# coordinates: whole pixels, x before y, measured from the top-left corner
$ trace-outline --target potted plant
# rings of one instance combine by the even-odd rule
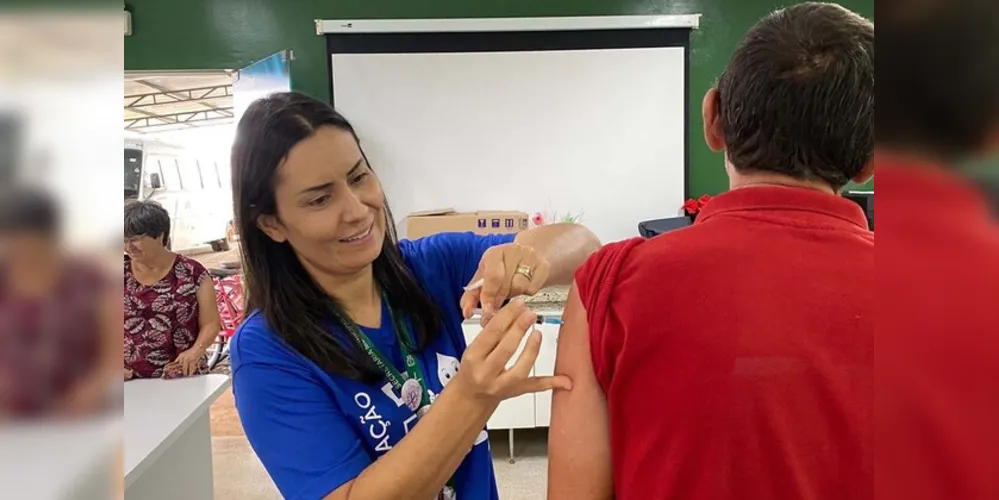
[[[574,224],[579,223],[582,217],[582,214],[573,214],[569,213],[561,214],[557,212],[553,212],[550,217],[541,212],[536,212],[531,218],[531,222],[533,227],[541,226],[549,223],[567,223]]]
[[[697,216],[708,202],[713,198],[709,195],[706,194],[696,199],[691,198],[686,201],[681,208],[681,213],[689,217],[692,221],[696,220]]]

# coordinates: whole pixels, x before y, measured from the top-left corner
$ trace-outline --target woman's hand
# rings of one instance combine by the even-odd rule
[[[179,354],[177,358],[174,362],[179,366],[183,376],[190,376],[196,374],[199,367],[201,359],[205,351],[195,346]]]
[[[134,372],[128,368],[124,368],[124,381],[128,381],[134,377]]]
[[[535,295],[548,280],[550,269],[548,261],[532,247],[514,243],[509,243],[490,248],[482,255],[477,272],[459,302],[465,319],[471,318],[478,303],[482,308],[482,325],[487,324],[506,299],[521,295]],[[475,286],[479,280],[483,280],[481,286]]]
[[[172,379],[180,378],[185,376],[182,366],[176,362],[171,362],[163,367],[161,377],[163,379],[169,380]]]
[[[527,309],[523,301],[514,300],[498,312],[467,348],[462,358],[460,368],[448,387],[474,400],[496,405],[503,400],[524,394],[554,389],[571,389],[571,380],[564,376],[531,377],[530,373],[538,355],[541,344],[541,333],[533,328],[537,318],[536,314]],[[506,366],[517,350],[524,336],[528,331],[530,335],[522,352],[510,369]]]

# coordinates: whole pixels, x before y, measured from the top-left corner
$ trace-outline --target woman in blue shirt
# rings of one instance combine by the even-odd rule
[[[500,308],[507,297],[535,293],[544,286],[571,283],[573,271],[600,245],[591,232],[578,225],[545,226],[510,235],[441,234],[414,241],[398,241],[385,197],[349,123],[328,105],[297,93],[281,93],[253,102],[240,121],[232,156],[234,199],[252,313],[246,318],[231,346],[234,398],[248,439],[282,494],[291,499],[427,499],[431,498],[496,499],[498,494],[484,424],[501,400],[529,392],[571,388],[564,377],[529,377],[541,340],[534,332],[511,369],[505,367],[536,318],[519,300]],[[480,303],[485,317],[483,332],[466,348],[460,324]],[[465,291],[465,286],[482,280],[481,288]]]

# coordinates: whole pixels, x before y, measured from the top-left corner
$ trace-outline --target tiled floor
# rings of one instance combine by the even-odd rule
[[[232,392],[228,389],[211,408],[211,418],[215,499],[233,499],[260,500],[281,499],[280,495],[261,464],[253,452],[246,438],[235,409]]]
[[[212,407],[211,416],[215,490],[214,498],[220,500],[236,499],[245,500],[276,500],[282,498],[247,442],[235,410],[231,391],[227,391]],[[547,474],[546,441],[547,432],[530,430],[517,432],[515,442],[516,463],[510,465],[508,456],[507,431],[495,432],[491,437],[491,444],[495,457],[494,461],[501,498],[505,500],[544,500]]]
[[[244,432],[235,409],[233,395],[230,388],[214,403],[211,409],[211,428],[213,437],[245,437]]]

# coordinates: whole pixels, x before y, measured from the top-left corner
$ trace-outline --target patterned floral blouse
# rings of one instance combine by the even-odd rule
[[[178,355],[194,345],[199,333],[199,307],[197,299],[197,290],[203,281],[210,278],[207,270],[195,260],[178,255],[171,271],[157,283],[147,286],[137,280],[131,268],[131,260],[126,256],[124,260],[124,367],[133,371],[136,378],[162,377],[165,366],[176,359]],[[207,361],[203,358],[199,373],[207,373]]]
[[[110,285],[98,267],[87,262],[71,262],[66,264],[66,270],[50,293],[39,297],[24,297],[13,292],[0,264],[0,421],[5,416],[17,418],[39,416],[50,412],[73,387],[96,367],[100,357],[100,322],[102,304]]]

